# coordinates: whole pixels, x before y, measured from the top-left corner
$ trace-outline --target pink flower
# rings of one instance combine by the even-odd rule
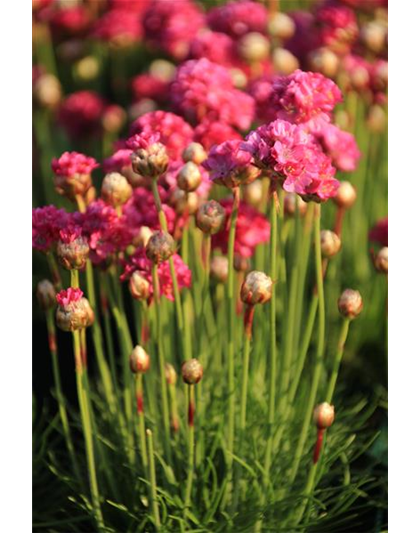
[[[73,304],[78,302],[82,299],[83,295],[83,291],[79,288],[72,288],[73,287],[61,291],[56,295],[56,299],[59,306],[65,309],[73,308]]]
[[[243,0],[244,1],[231,2],[219,7],[214,8],[209,11],[207,18],[209,26],[212,30],[228,34],[234,38],[239,38],[250,32],[255,32],[266,33],[268,21],[268,12],[264,6],[253,1]]]
[[[201,31],[191,42],[189,56],[192,59],[197,59],[206,58],[210,61],[228,67],[234,66],[239,60],[236,51],[235,43],[231,37],[223,33],[208,31]]]
[[[190,121],[194,123],[206,120],[223,122],[242,129],[248,129],[254,117],[254,102],[252,97],[234,88],[230,74],[226,68],[202,58],[198,60],[190,60],[184,63],[178,68],[175,79],[171,88],[171,97],[173,106]]]
[[[131,168],[132,164],[131,161],[131,157],[132,149],[119,149],[111,156],[105,159],[102,164],[105,173],[116,172],[120,172],[126,168]]]
[[[119,8],[116,8],[106,12],[98,19],[94,25],[92,32],[93,37],[106,42],[110,42],[116,44],[130,44],[141,41],[143,30],[140,18],[137,12]]]
[[[326,154],[330,157],[335,167],[339,170],[347,172],[351,172],[355,170],[361,155],[360,151],[357,146],[356,140],[352,134],[341,130],[336,126],[329,123],[326,123],[315,136],[317,138]]]
[[[164,198],[169,200],[172,191],[177,188],[177,177],[181,169],[185,163],[181,160],[170,162],[167,172],[166,172],[159,181],[159,184],[164,187],[166,191],[163,195]],[[207,199],[210,190],[212,185],[209,174],[204,165],[199,165],[199,168],[201,176],[201,182],[198,188],[194,191],[201,200]]]
[[[143,21],[144,32],[147,40],[153,45],[163,50],[176,59],[181,60],[185,58],[188,52],[190,43],[204,25],[204,17],[202,13],[196,5],[188,0],[178,0],[175,2],[164,0],[154,0],[144,14]]]
[[[50,19],[50,24],[55,35],[63,36],[71,36],[79,34],[85,31],[88,27],[90,23],[90,18],[88,10],[83,5],[79,5],[72,7],[66,7],[60,8],[54,11]]]
[[[261,213],[251,206],[241,201],[238,214],[234,252],[239,256],[249,258],[254,254],[256,246],[262,243],[268,242],[270,235],[270,225],[266,218]],[[212,247],[221,249],[222,253],[227,254],[230,220],[232,209],[233,201],[230,197],[229,199],[221,199],[220,204],[226,209],[226,219],[224,228],[218,233],[212,236]]]
[[[242,139],[242,136],[237,131],[227,124],[216,121],[204,121],[197,126],[194,131],[194,140],[202,144],[206,150],[210,150],[211,147],[217,144],[220,144],[227,140]]]
[[[145,10],[150,6],[151,0],[108,0],[108,5],[111,10],[116,10],[127,11],[135,13],[138,15],[142,15]]]
[[[69,244],[73,242],[82,235],[82,230],[81,226],[71,224],[65,228],[60,230],[59,232],[59,236],[60,240],[61,241],[66,244]]]
[[[356,16],[353,10],[345,6],[330,3],[322,5],[315,13],[317,27],[322,45],[328,46],[335,52],[343,55],[349,52],[353,43],[355,42],[358,36],[358,28]]]
[[[160,142],[165,145],[169,156],[174,159],[180,158],[184,149],[193,139],[193,130],[189,124],[181,117],[173,113],[158,110],[153,112],[147,113],[132,123],[130,130],[130,134],[142,133],[150,135],[157,132],[160,136]]]
[[[318,120],[330,121],[331,114],[336,104],[342,100],[341,92],[335,83],[331,80],[319,73],[308,72],[304,72],[298,69],[292,75],[277,78],[274,82],[273,89],[273,100],[274,104],[285,120],[289,120],[295,123],[306,123],[315,119]]]
[[[100,167],[94,158],[85,155],[77,152],[65,152],[58,158],[53,158],[51,165],[54,175],[66,177],[71,177],[77,174],[84,175],[90,174],[94,168]]]
[[[378,223],[370,230],[369,235],[369,241],[377,243],[384,247],[388,245],[388,216],[376,222]]]
[[[248,88],[248,92],[254,98],[256,109],[256,117],[261,122],[271,122],[277,118],[277,113],[272,104],[274,91],[273,84],[276,76],[267,75],[256,79],[251,82]]]
[[[123,212],[128,225],[134,237],[138,232],[141,226],[146,226],[156,230],[160,227],[159,220],[152,192],[142,187],[139,187],[134,190],[133,195],[123,207]],[[169,233],[174,231],[176,215],[173,209],[165,203],[169,194],[162,186],[159,186],[160,195],[163,203],[162,207],[167,219]]]
[[[58,120],[72,137],[82,137],[90,135],[96,132],[100,129],[100,123],[103,112],[105,108],[105,104],[101,97],[96,92],[86,90],[73,93],[66,98],[62,103],[60,107]]]
[[[32,214],[32,235],[33,247],[38,250],[44,252],[48,252],[51,248],[60,239],[60,230],[64,229],[67,226],[70,216],[65,210],[59,209],[52,205],[33,209]]]
[[[153,296],[153,288],[152,271],[153,263],[146,256],[144,248],[140,248],[124,263],[124,272],[121,277],[123,281],[128,279],[134,271],[138,270],[144,278],[149,281],[151,293]],[[157,268],[160,287],[160,294],[172,301],[174,300],[173,287],[170,269],[169,260],[158,264]],[[191,287],[191,272],[186,264],[185,264],[177,253],[172,256],[174,263],[179,289]]]
[[[238,140],[231,140],[212,147],[207,160],[202,164],[210,173],[211,180],[217,183],[230,187],[238,185],[243,181],[245,182],[250,175],[250,171],[257,170],[251,165],[252,157],[249,152],[245,151],[240,148],[242,141]]]
[[[149,73],[145,73],[136,76],[131,83],[132,91],[134,99],[137,102],[145,98],[153,100],[160,103],[164,103],[168,96],[169,87],[169,83]]]
[[[347,74],[350,87],[359,91],[362,91],[369,88],[371,77],[371,65],[363,57],[351,54],[347,54],[343,59],[341,64],[343,71]]]
[[[148,149],[152,145],[156,143],[160,142],[160,135],[158,132],[154,133],[148,132],[143,132],[141,133],[137,133],[131,136],[126,142],[126,146],[132,151],[140,149]]]

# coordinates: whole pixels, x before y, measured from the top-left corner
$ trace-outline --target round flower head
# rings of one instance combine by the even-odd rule
[[[208,158],[207,153],[203,146],[197,142],[191,142],[185,149],[182,154],[182,158],[186,163],[190,161],[198,165],[204,162]]]
[[[339,170],[347,172],[352,172],[357,168],[357,164],[361,154],[357,146],[356,140],[352,134],[341,130],[337,126],[330,124],[325,124],[315,135],[322,147],[324,151],[331,159],[335,167]]]
[[[62,103],[59,110],[59,121],[63,126],[72,138],[85,137],[97,133],[100,129],[100,125],[102,116],[105,106],[104,102],[100,96],[94,91],[80,91],[70,94]]]
[[[103,169],[107,173],[117,172],[126,177],[132,187],[137,187],[143,185],[146,179],[133,171],[131,155],[132,154],[132,150],[124,148],[118,150],[111,156],[105,159],[102,164]]]
[[[41,108],[54,109],[57,107],[61,100],[62,94],[61,86],[59,80],[52,74],[45,73],[40,75],[36,80],[33,86],[33,96],[35,101]]]
[[[296,210],[296,205],[298,209],[301,217],[302,217],[306,214],[307,208],[307,203],[303,201],[301,197],[293,193],[287,193],[284,198],[284,210],[285,216],[290,217],[294,217]]]
[[[388,272],[388,247],[384,247],[380,249],[380,250],[374,257],[374,265],[376,270],[381,273],[387,274]]]
[[[168,384],[169,385],[175,385],[177,381],[177,374],[174,367],[170,363],[166,363],[165,366],[165,377]]]
[[[45,279],[38,283],[36,293],[38,301],[40,305],[43,310],[47,310],[55,307],[56,303],[56,293],[53,284],[49,280]]]
[[[99,165],[94,158],[89,157],[77,152],[64,152],[58,159],[54,158],[51,165],[54,173],[54,184],[56,189],[59,194],[66,196],[73,201],[77,195],[84,196],[88,190],[92,187],[91,173],[93,169],[97,168]]]
[[[336,75],[339,68],[340,62],[339,58],[333,51],[326,47],[321,47],[311,52],[308,57],[308,62],[310,67],[312,71],[318,72],[325,76],[329,78],[334,78]]]
[[[313,415],[314,424],[316,425],[319,430],[324,430],[328,428],[333,424],[335,416],[334,406],[326,402],[323,402],[315,407]]]
[[[273,67],[275,72],[282,75],[289,75],[299,68],[299,61],[289,50],[281,48],[274,48],[272,55]]]
[[[175,253],[176,249],[176,244],[172,236],[167,232],[158,230],[153,233],[148,242],[146,248],[146,254],[147,258],[157,264],[163,262],[167,260]]]
[[[52,205],[38,208],[34,208],[32,212],[32,243],[34,248],[43,252],[48,252],[55,245],[59,238],[60,230],[66,228],[68,224],[70,216],[67,212]]]
[[[208,151],[214,146],[222,143],[228,140],[242,140],[241,135],[231,126],[219,121],[204,120],[195,128],[194,135],[194,139],[198,142],[202,144],[204,148]]]
[[[138,232],[133,239],[133,243],[136,247],[140,246],[144,248],[146,247],[149,240],[153,233],[153,231],[147,226],[141,226]]]
[[[265,274],[265,273],[257,271],[251,271],[246,277],[241,288],[241,298],[243,302],[249,305],[254,305],[267,302],[271,299],[273,287],[273,283],[270,277]]]
[[[198,228],[204,233],[212,235],[220,231],[225,221],[226,214],[225,210],[216,200],[211,200],[201,205],[198,210],[196,216],[196,223]]]
[[[256,179],[261,172],[251,165],[252,158],[249,153],[241,149],[241,141],[237,140],[226,141],[219,145],[215,146],[210,150],[208,159],[204,162],[203,166],[210,172],[210,177],[214,182],[225,186],[231,188],[244,184],[249,183]]]
[[[369,233],[369,241],[377,243],[383,246],[388,246],[388,217],[385,218],[378,221],[374,228],[371,229]]]
[[[337,234],[332,231],[328,230],[321,230],[321,251],[324,258],[330,258],[337,254],[341,248],[341,239]]]
[[[367,119],[367,124],[369,131],[376,133],[380,133],[386,128],[387,122],[387,118],[386,113],[382,106],[377,104],[373,104],[369,109]]]
[[[220,32],[225,33],[236,39],[250,32],[256,32],[265,33],[268,22],[268,13],[266,8],[261,4],[248,0],[244,0],[239,2],[235,2],[231,1],[221,6],[213,8],[208,12],[207,21],[211,29]]]
[[[238,50],[241,57],[246,61],[250,63],[253,63],[261,61],[267,58],[269,54],[270,48],[270,42],[265,36],[260,33],[256,32],[250,32],[243,36],[238,43]]]
[[[261,180],[256,180],[248,184],[243,187],[243,197],[245,202],[250,205],[254,207],[258,207],[262,201],[263,195],[263,184]]]
[[[348,209],[355,203],[357,196],[356,191],[354,187],[350,182],[346,181],[341,181],[336,195],[333,200],[336,205],[341,208]]]
[[[227,257],[223,256],[215,256],[211,258],[210,269],[210,273],[212,277],[217,281],[223,283],[227,282],[228,272],[229,266]]]
[[[342,316],[351,320],[355,318],[362,312],[363,308],[363,301],[359,291],[354,290],[350,289],[346,289],[341,295],[338,301],[338,309]]]
[[[102,117],[101,122],[103,128],[105,132],[112,133],[118,133],[123,127],[127,117],[124,109],[120,105],[112,104],[105,107]]]
[[[382,22],[374,20],[375,21],[370,21],[363,25],[361,29],[360,36],[361,40],[365,45],[368,49],[376,54],[378,54],[384,49],[387,37],[387,29],[386,25]]]
[[[189,385],[194,385],[198,383],[202,379],[203,375],[203,368],[201,364],[197,359],[193,358],[183,363],[181,369],[182,377],[184,382]]]
[[[234,40],[226,34],[209,30],[204,30],[197,35],[190,44],[189,59],[195,59],[206,58],[211,61],[227,67],[230,67],[238,61],[236,49]]]
[[[95,22],[92,32],[92,37],[105,42],[116,48],[124,48],[132,46],[135,43],[140,41],[142,36],[142,31],[141,20],[137,12],[128,10],[115,8],[107,11]]]
[[[115,207],[123,205],[132,195],[132,188],[125,177],[121,174],[117,172],[113,172],[106,175],[102,183],[101,191],[101,195],[105,202]]]
[[[279,39],[283,40],[287,40],[291,38],[295,32],[296,26],[292,18],[284,13],[277,12],[270,14],[268,25],[268,31],[270,35]]]
[[[72,270],[74,269],[79,270],[85,268],[90,249],[86,237],[82,236],[82,231],[81,227],[70,227],[60,231],[60,238],[57,244],[57,257],[61,265],[68,270]]]
[[[58,304],[56,315],[57,326],[64,331],[74,331],[85,328],[90,324],[92,317],[90,310],[86,304],[87,300],[83,297],[83,293],[80,289],[69,288],[61,291],[55,296]]]
[[[182,190],[176,187],[171,191],[169,199],[169,203],[174,209],[177,215],[182,216],[186,214],[193,214],[197,211],[199,204],[199,200],[197,194],[194,192],[189,193]]]
[[[168,167],[169,159],[165,146],[159,142],[160,134],[151,134],[143,133],[141,134],[136,134],[127,141],[127,147],[133,150],[132,156],[132,164],[134,172],[146,177],[155,179],[164,174]]]
[[[234,254],[234,269],[238,272],[248,272],[250,269],[250,260],[248,257],[244,257],[238,254]]]
[[[131,353],[129,362],[131,371],[135,374],[139,373],[144,374],[149,370],[150,366],[150,356],[146,352],[140,345],[136,345]]]
[[[129,289],[131,294],[135,299],[140,300],[147,300],[150,296],[150,284],[148,280],[142,275],[140,271],[134,271],[130,278],[129,285]]]
[[[358,36],[358,30],[357,19],[354,10],[342,5],[331,3],[325,3],[315,13],[318,30],[319,38],[322,44],[329,47],[335,52],[341,55],[348,53]]]
[[[177,179],[177,183],[179,188],[184,191],[189,192],[195,191],[200,185],[202,180],[201,173],[199,168],[196,164],[191,161],[189,161],[181,168],[178,174]]]

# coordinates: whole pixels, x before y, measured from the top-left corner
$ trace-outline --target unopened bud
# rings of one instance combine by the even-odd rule
[[[188,193],[178,188],[174,188],[170,194],[169,203],[174,207],[176,214],[180,215],[184,215],[185,213],[192,214],[196,213],[199,204],[199,200],[198,195],[194,192]]]
[[[232,82],[235,88],[240,89],[245,89],[248,83],[248,79],[244,71],[238,68],[231,68],[230,71]]]
[[[56,318],[57,326],[64,331],[74,331],[86,328],[92,324],[94,320],[94,314],[86,298],[81,298],[79,301],[70,303],[71,305],[57,307]]]
[[[156,264],[158,264],[167,260],[175,253],[176,249],[176,244],[172,236],[167,232],[158,230],[153,233],[148,242],[146,248],[146,256],[152,261]]]
[[[360,36],[361,40],[366,46],[369,50],[375,53],[381,52],[384,48],[386,42],[387,34],[387,28],[385,24],[381,22],[377,21],[371,21],[362,26],[360,32]]]
[[[84,268],[89,254],[89,247],[87,239],[82,236],[80,236],[69,242],[58,241],[57,246],[57,257],[60,264],[68,270],[79,270]]]
[[[207,159],[207,152],[201,144],[196,142],[192,142],[187,146],[183,152],[182,157],[185,163],[190,161],[198,165]]]
[[[333,199],[334,203],[340,208],[349,209],[355,203],[357,196],[356,190],[350,182],[346,181],[341,181],[336,195]]]
[[[277,12],[270,15],[268,26],[268,31],[271,36],[276,37],[282,40],[286,40],[291,38],[294,34],[296,28],[295,23],[291,17],[283,13]]]
[[[351,320],[355,318],[362,312],[363,306],[363,301],[361,295],[358,291],[350,289],[346,289],[341,295],[338,301],[338,309],[342,316]]]
[[[113,172],[106,175],[102,183],[101,194],[105,202],[115,207],[123,205],[132,195],[132,188],[125,177],[121,174],[117,172]]]
[[[375,269],[379,272],[386,274],[388,273],[388,247],[384,247],[375,255],[374,259],[374,263]]]
[[[41,308],[44,310],[50,309],[56,306],[56,293],[53,284],[48,280],[46,279],[39,282],[37,286],[37,290],[36,292],[37,298]]]
[[[315,407],[313,415],[314,424],[316,425],[318,429],[323,430],[327,429],[333,424],[335,416],[334,406],[326,402],[323,402]]]
[[[102,117],[102,124],[103,128],[106,132],[113,133],[118,133],[123,127],[127,117],[125,110],[121,106],[117,105],[109,105],[105,110]]]
[[[281,48],[277,48],[273,50],[272,56],[273,66],[275,71],[280,74],[285,75],[289,75],[299,68],[299,62],[297,58],[288,50]]]
[[[61,175],[54,175],[54,185],[56,190],[60,195],[64,195],[71,200],[74,200],[76,196],[85,196],[89,189],[93,188],[91,174],[84,174],[76,173],[71,176]]]
[[[176,66],[172,63],[166,60],[162,59],[157,59],[152,61],[149,68],[149,73],[154,77],[156,77],[163,81],[170,82],[174,78],[176,71]]]
[[[138,247],[142,247],[144,248],[146,247],[149,240],[153,233],[153,231],[147,226],[141,226],[137,234],[134,238],[133,240],[133,244]]]
[[[133,350],[130,356],[130,360],[129,362],[131,371],[135,374],[140,373],[145,373],[149,370],[150,366],[150,357],[144,349],[140,345],[136,345]]]
[[[169,157],[165,146],[159,142],[155,142],[146,148],[139,148],[131,155],[133,170],[143,176],[156,179],[167,171],[169,161]]]
[[[260,33],[256,32],[250,32],[243,36],[240,40],[238,44],[238,51],[241,57],[245,60],[251,63],[262,61],[268,57],[270,48],[270,44],[268,40],[265,36]]]
[[[375,104],[370,107],[367,118],[367,125],[370,132],[377,133],[381,133],[386,128],[387,120],[386,113],[384,109],[379,104]]]
[[[223,256],[215,256],[211,258],[210,269],[210,273],[213,278],[217,281],[223,283],[227,282],[228,274],[228,261],[227,257]]]
[[[53,74],[42,74],[36,81],[33,88],[33,94],[36,102],[39,106],[44,108],[53,109],[57,107],[61,100],[62,94],[60,82]]]
[[[327,77],[334,78],[337,73],[339,66],[340,61],[337,55],[333,51],[326,47],[322,47],[311,52],[308,57],[309,65],[312,71],[318,72],[322,74]]]
[[[179,189],[187,192],[191,192],[196,190],[200,186],[202,179],[201,173],[199,168],[193,161],[189,161],[182,167],[178,174],[177,178],[177,182]]]
[[[165,377],[168,384],[169,385],[175,385],[177,381],[177,374],[174,367],[170,363],[166,363],[165,366]]]
[[[287,193],[284,198],[284,213],[286,217],[294,217],[296,210],[296,204],[298,208],[300,216],[305,216],[307,209],[307,203],[303,201],[301,197],[293,193]]]
[[[96,79],[99,73],[100,67],[97,57],[91,56],[86,56],[78,61],[74,66],[74,72],[77,78],[82,81],[87,82]]]
[[[242,256],[238,254],[234,254],[234,269],[238,272],[248,272],[250,269],[251,264],[249,258]]]
[[[198,210],[196,216],[196,222],[197,226],[203,233],[210,234],[214,234],[220,231],[224,225],[226,214],[225,210],[218,202],[214,200],[210,200],[201,205]]]
[[[183,363],[181,369],[182,376],[183,380],[186,384],[193,385],[198,383],[202,379],[203,375],[203,368],[201,364],[197,359],[193,358]]]
[[[148,280],[139,272],[141,271],[134,271],[130,278],[129,285],[129,289],[131,294],[135,299],[140,300],[147,300],[150,295],[150,284]]]
[[[328,230],[321,230],[321,250],[323,258],[330,258],[337,254],[341,248],[341,239],[337,234],[332,231]]]
[[[246,203],[255,207],[259,205],[262,200],[263,196],[263,182],[260,180],[256,180],[248,184],[243,187],[243,198]]]
[[[253,271],[248,273],[241,287],[241,300],[248,305],[254,305],[267,302],[271,299],[273,287],[272,279],[264,273],[259,271]]]

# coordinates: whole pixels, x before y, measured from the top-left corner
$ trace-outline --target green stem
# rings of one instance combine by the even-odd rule
[[[156,474],[155,467],[154,455],[153,436],[152,431],[149,429],[146,430],[146,435],[148,446],[148,456],[149,470],[150,488],[152,507],[152,512],[155,525],[159,531],[161,523],[160,521],[159,510],[157,496]]]
[[[187,483],[185,497],[185,502],[184,517],[190,506],[191,502],[191,495],[194,472],[194,413],[195,409],[194,394],[194,385],[187,385],[187,394],[188,416],[188,466]]]
[[[240,427],[242,439],[245,439],[246,419],[247,397],[248,386],[249,370],[250,348],[252,336],[252,326],[255,306],[250,306],[246,308],[245,317],[245,337],[244,348],[243,363],[242,386],[241,397],[240,420]]]
[[[347,337],[349,329],[350,319],[344,318],[341,328],[339,336],[337,349],[333,365],[332,371],[329,382],[326,396],[325,400],[327,403],[331,403],[333,396],[337,380],[345,344]]]
[[[147,469],[148,463],[145,428],[144,407],[143,382],[143,377],[142,373],[136,373],[135,377],[136,385],[136,392],[137,408],[139,423],[140,444],[141,454],[143,466]]]
[[[74,269],[73,268],[70,272],[71,286],[73,288],[78,288],[79,286],[79,274],[78,270]]]

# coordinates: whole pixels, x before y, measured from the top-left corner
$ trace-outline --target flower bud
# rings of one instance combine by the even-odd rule
[[[342,316],[351,320],[355,318],[362,312],[363,306],[363,301],[359,291],[354,290],[350,289],[346,289],[341,295],[338,301],[338,309]]]
[[[177,178],[177,182],[179,189],[187,192],[191,192],[196,190],[200,186],[202,179],[201,173],[199,168],[194,162],[190,161],[183,166],[178,174]]]
[[[330,258],[337,254],[341,248],[341,239],[337,234],[332,231],[328,230],[321,230],[321,250],[323,258]]]
[[[131,353],[129,362],[131,371],[135,374],[140,373],[145,373],[149,370],[150,366],[150,356],[146,352],[140,345],[136,345]]]
[[[288,50],[281,48],[277,48],[273,50],[272,57],[273,64],[274,70],[278,73],[282,75],[289,75],[299,68],[299,62],[297,58]]]
[[[268,31],[271,36],[276,37],[282,40],[286,40],[291,38],[294,34],[296,28],[294,20],[289,16],[283,13],[277,12],[270,15],[268,26]]]
[[[178,188],[174,188],[170,194],[169,203],[174,207],[176,214],[180,215],[184,215],[186,212],[191,215],[197,212],[199,201],[198,195],[194,192],[188,193]]]
[[[92,188],[92,181],[91,174],[86,174],[76,173],[71,176],[57,175],[54,176],[54,185],[56,190],[60,195],[64,195],[71,200],[75,199],[76,195],[85,196],[88,190]]]
[[[243,198],[246,203],[255,207],[259,206],[260,202],[262,201],[263,195],[263,184],[261,180],[257,180],[248,184],[243,187]]]
[[[226,214],[225,210],[218,202],[214,200],[210,200],[201,205],[198,210],[196,216],[196,223],[198,228],[204,233],[212,235],[220,231],[224,225]]]
[[[198,165],[207,159],[207,153],[204,148],[200,143],[196,142],[192,142],[187,146],[183,152],[182,157],[185,163],[190,161]]]
[[[141,226],[138,233],[137,234],[134,238],[133,240],[133,244],[138,247],[142,247],[144,248],[146,247],[149,240],[153,233],[153,231],[147,226]]]
[[[318,429],[323,430],[327,429],[333,424],[335,416],[334,406],[326,402],[323,402],[315,407],[313,415],[314,424],[316,425]]]
[[[386,25],[381,22],[373,20],[369,22],[362,26],[360,32],[360,36],[361,40],[366,46],[369,50],[375,53],[380,53],[384,49],[386,41],[387,35],[387,29]]]
[[[146,256],[152,261],[156,264],[158,264],[167,260],[175,253],[176,249],[176,244],[172,236],[167,232],[159,230],[154,231],[147,244],[146,249]]]
[[[117,172],[113,172],[106,175],[102,183],[101,194],[105,202],[115,207],[123,205],[132,195],[132,188],[125,177],[121,174]]]
[[[261,61],[267,58],[269,54],[270,48],[270,44],[268,40],[265,36],[260,33],[256,32],[251,32],[244,35],[240,40],[238,44],[238,51],[241,57],[248,62],[253,63]]]
[[[88,327],[94,322],[94,314],[86,298],[83,297],[83,293],[80,289],[68,288],[70,289],[60,291],[56,296],[58,304],[56,315],[57,326],[64,331],[74,331]]]
[[[168,154],[165,146],[159,142],[155,142],[146,148],[139,148],[131,155],[133,170],[137,173],[143,176],[153,178],[151,179],[156,179],[167,171],[169,160]]]
[[[100,65],[98,59],[94,56],[86,56],[78,61],[74,66],[74,74],[80,81],[87,82],[94,80],[98,76],[100,69]]]
[[[57,257],[60,264],[69,271],[74,269],[79,270],[84,268],[89,254],[89,247],[87,239],[81,235],[71,240],[66,242],[60,239],[57,244]]]
[[[333,51],[326,47],[322,47],[312,51],[308,57],[309,65],[311,70],[322,74],[327,77],[334,78],[337,73],[339,66],[340,62],[338,57]]]
[[[286,217],[292,217],[295,215],[296,207],[296,203],[299,210],[300,216],[305,216],[307,209],[307,203],[303,201],[301,197],[293,193],[287,193],[284,198],[284,213]]]
[[[357,196],[356,190],[350,182],[346,181],[342,181],[339,187],[336,196],[332,199],[336,205],[341,208],[348,209],[355,203]]]
[[[149,72],[153,77],[156,77],[163,81],[169,82],[173,80],[176,72],[176,66],[172,63],[164,59],[156,59],[150,63]]]
[[[193,385],[198,383],[202,379],[203,375],[203,368],[201,364],[197,359],[193,358],[183,363],[181,369],[182,376],[183,380],[186,384]]]
[[[131,276],[129,282],[129,289],[131,294],[135,299],[140,300],[147,300],[150,295],[150,284],[148,280],[139,272],[141,271],[135,271]]]
[[[245,89],[248,83],[248,79],[244,71],[238,68],[232,68],[229,70],[232,81],[232,82],[235,88],[240,89]]]
[[[166,363],[165,366],[165,377],[168,384],[169,385],[175,385],[177,381],[177,374],[174,367],[170,363]]]
[[[121,106],[117,105],[109,105],[105,110],[101,119],[103,128],[106,132],[111,133],[116,133],[120,132],[123,127],[126,120],[126,112]]]
[[[37,286],[37,290],[36,293],[40,307],[44,310],[47,310],[56,306],[56,293],[53,284],[48,280],[46,279],[39,282]]]
[[[33,88],[34,99],[39,106],[43,108],[53,109],[57,107],[61,100],[62,94],[60,82],[53,74],[42,74],[36,81]]]
[[[250,259],[246,257],[244,257],[238,254],[234,254],[234,269],[238,272],[245,272],[249,271],[250,267]]]
[[[370,107],[367,118],[367,124],[369,131],[376,133],[380,133],[386,128],[387,120],[386,114],[383,108],[379,104],[375,104]]]
[[[248,305],[254,305],[267,302],[271,299],[273,287],[273,283],[270,277],[264,273],[259,271],[251,271],[246,277],[241,288],[241,300]]]
[[[227,282],[228,274],[228,261],[227,257],[223,256],[215,256],[211,258],[210,269],[210,273],[213,278],[217,281],[223,283]]]
[[[374,265],[376,270],[381,273],[387,274],[388,272],[388,247],[384,247],[375,255],[374,260]]]

